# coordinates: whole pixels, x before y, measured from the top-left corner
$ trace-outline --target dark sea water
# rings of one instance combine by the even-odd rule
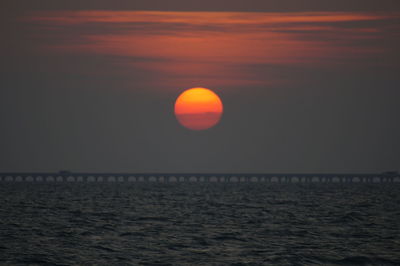
[[[215,183],[201,184],[180,183],[172,184],[56,184],[0,183],[0,265],[7,265],[235,265],[400,265],[400,186],[396,184],[220,184]]]

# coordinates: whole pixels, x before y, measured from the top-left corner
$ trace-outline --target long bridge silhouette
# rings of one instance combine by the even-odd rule
[[[56,173],[0,173],[0,182],[122,182],[163,182],[167,183],[178,182],[222,182],[243,183],[248,182],[283,183],[400,183],[400,174],[397,172],[387,172],[375,174],[369,173],[333,174],[335,173],[306,173],[302,174],[288,173],[269,173],[265,174],[243,173],[150,173],[82,173],[65,171],[61,171]]]

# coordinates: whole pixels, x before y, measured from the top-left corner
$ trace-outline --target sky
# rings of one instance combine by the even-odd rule
[[[382,172],[400,170],[400,103],[400,5],[398,1],[343,1],[292,0],[270,1],[166,1],[13,1],[0,3],[0,56],[0,172],[34,172],[68,170],[76,172],[111,172],[270,173]],[[179,124],[174,114],[174,103],[181,92],[192,87],[207,87],[219,95],[224,105],[224,112],[218,125],[205,131],[190,131]]]

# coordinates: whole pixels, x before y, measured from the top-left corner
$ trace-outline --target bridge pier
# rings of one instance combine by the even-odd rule
[[[394,178],[392,177],[384,177],[383,180],[384,183],[393,183]]]
[[[278,174],[191,174],[182,174],[178,175],[170,174],[116,174],[96,173],[92,174],[86,173],[72,173],[66,171],[58,173],[0,173],[0,182],[121,182],[171,182],[175,181],[182,182],[237,182],[241,183],[246,182],[257,183],[255,182],[301,183],[313,183],[313,182],[328,183],[400,183],[400,175],[391,173],[385,174],[339,174],[335,175],[331,174]]]

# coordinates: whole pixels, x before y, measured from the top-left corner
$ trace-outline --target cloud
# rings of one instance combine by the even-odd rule
[[[228,5],[225,0],[208,0],[198,1],[176,0],[139,0],[135,1],[127,0],[118,0],[114,1],[104,0],[71,0],[67,1],[39,0],[34,1],[28,0],[10,0],[6,1],[2,1],[3,10],[94,10],[148,10],[171,11],[237,11],[241,12],[245,11],[284,12],[323,11],[387,11],[400,10],[400,3],[396,0],[340,0],[332,1],[310,0],[284,0],[276,1],[254,0],[231,0]]]
[[[400,28],[392,22],[398,20],[397,13],[335,12],[259,13],[233,12],[171,12],[149,11],[48,11],[31,13],[19,19],[20,23],[26,23],[30,33],[31,43],[41,54],[73,54],[86,56],[91,54],[112,60],[111,64],[146,73],[151,76],[163,77],[163,82],[184,83],[195,81],[193,85],[205,85],[218,86],[222,84],[260,85],[265,84],[279,84],[290,82],[252,70],[254,65],[286,65],[298,67],[349,64],[353,66],[364,59],[378,58],[390,51],[394,50],[399,41],[395,34]],[[392,48],[382,48],[382,40],[391,44]]]

